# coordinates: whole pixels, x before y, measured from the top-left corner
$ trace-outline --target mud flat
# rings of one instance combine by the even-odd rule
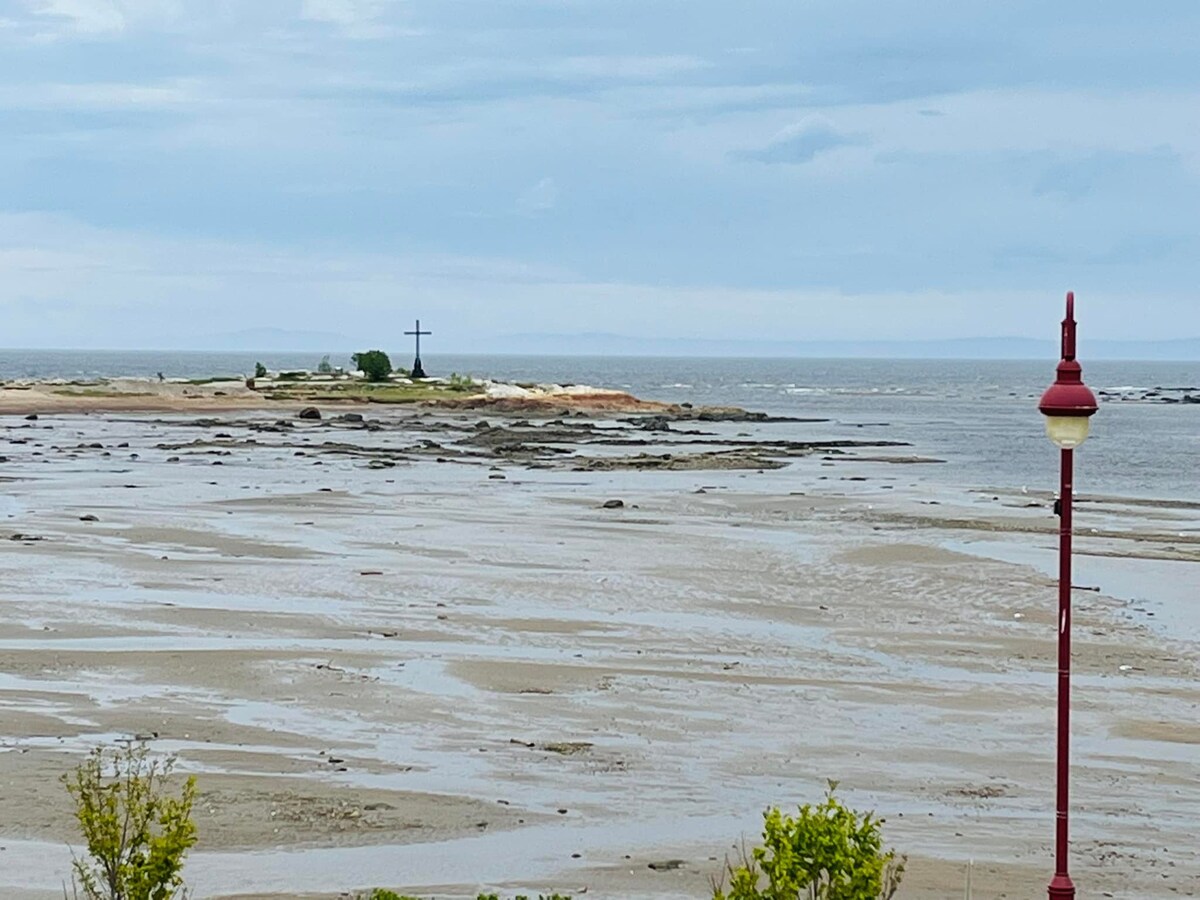
[[[1038,896],[1047,882],[1053,826],[1054,583],[1045,561],[1055,538],[1048,497],[989,487],[973,493],[937,486],[937,465],[898,435],[857,443],[826,422],[701,419],[691,410],[561,416],[320,404],[321,419],[299,419],[293,402],[278,407],[146,412],[49,409],[0,419],[0,882],[0,898],[60,898],[74,832],[59,776],[95,744],[140,736],[200,779],[200,842],[187,872],[200,897],[329,898],[378,884],[441,897],[473,897],[477,887],[549,888],[607,898],[699,898],[739,835],[756,836],[762,807],[812,801],[834,777],[848,801],[886,816],[889,840],[912,857],[904,899],[960,899],[969,859],[977,900]],[[1200,644],[1170,624],[1200,577],[1195,507],[1094,497],[1082,504],[1077,619],[1075,862],[1081,894],[1148,899],[1200,895],[1200,855],[1194,838],[1200,801]],[[1171,584],[1138,579],[1139,566],[1170,566]]]

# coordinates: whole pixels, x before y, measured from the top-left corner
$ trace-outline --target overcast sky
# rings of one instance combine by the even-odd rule
[[[1200,334],[1200,1],[984,0],[178,0],[0,0],[0,346],[156,347],[242,329],[278,327],[390,340],[419,314],[447,347],[503,348],[503,334],[609,332],[662,338],[907,339],[1006,335],[1053,338],[1065,289],[1078,291],[1086,336],[1150,339]]]

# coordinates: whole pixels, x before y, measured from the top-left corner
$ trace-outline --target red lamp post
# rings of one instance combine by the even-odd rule
[[[1074,450],[1086,440],[1089,432],[1090,417],[1098,411],[1097,398],[1083,382],[1081,365],[1076,361],[1076,323],[1074,317],[1074,294],[1067,293],[1067,313],[1062,328],[1062,360],[1058,367],[1056,381],[1043,395],[1038,409],[1046,416],[1047,434],[1061,450],[1060,537],[1058,687],[1056,871],[1049,887],[1049,900],[1074,900],[1076,891],[1069,874],[1070,672],[1071,658],[1072,519]]]

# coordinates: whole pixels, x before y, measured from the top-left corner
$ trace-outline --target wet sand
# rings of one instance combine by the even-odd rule
[[[1054,583],[1046,564],[1056,524],[1041,495],[939,488],[916,447],[840,446],[817,425],[674,424],[661,434],[616,421],[514,423],[372,410],[374,422],[293,422],[247,411],[212,419],[115,413],[0,420],[0,578],[0,898],[60,897],[74,831],[59,776],[93,745],[139,735],[200,778],[200,841],[187,872],[200,897],[329,897],[379,884],[434,896],[473,896],[478,887],[548,888],[612,898],[698,898],[739,836],[756,837],[763,807],[814,801],[833,777],[848,801],[886,816],[889,841],[912,858],[902,899],[962,898],[967,861],[975,860],[975,898],[1028,897],[1045,892],[1053,824]],[[1097,498],[1080,506],[1080,571],[1076,596],[1075,869],[1082,895],[1147,899],[1200,895],[1199,643],[1164,625],[1200,581],[1195,507]],[[1175,566],[1179,583],[1125,593],[1137,566]],[[636,464],[636,459],[698,455],[700,467]],[[780,462],[782,467],[727,464],[729,456]],[[1121,568],[1088,570],[1089,558]]]

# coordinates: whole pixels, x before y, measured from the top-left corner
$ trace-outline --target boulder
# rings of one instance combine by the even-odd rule
[[[299,412],[297,417],[301,419],[310,420],[318,420],[322,419],[322,413],[315,407],[306,407]]]

